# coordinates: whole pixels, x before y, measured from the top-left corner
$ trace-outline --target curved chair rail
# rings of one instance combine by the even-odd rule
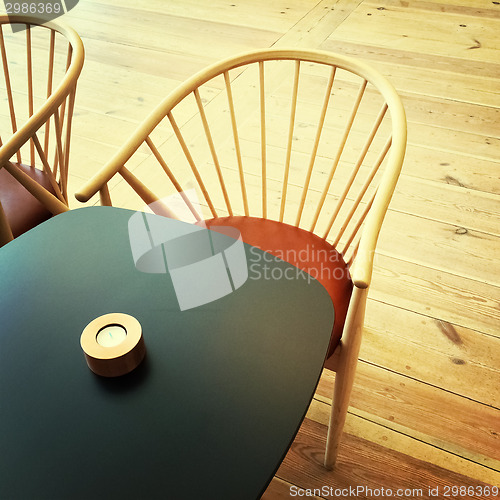
[[[224,75],[230,101],[232,98],[229,71],[254,64],[260,64],[261,76],[260,86],[264,85],[263,69],[265,61],[288,60],[328,65],[335,69],[342,69],[359,76],[362,82],[358,96],[358,106],[368,83],[378,90],[384,99],[391,118],[392,134],[387,145],[388,157],[383,176],[376,195],[370,204],[361,238],[356,248],[357,264],[352,270],[354,283],[360,287],[367,287],[371,277],[374,252],[381,224],[397,181],[402,164],[406,145],[406,117],[401,101],[394,87],[378,71],[358,60],[329,52],[321,51],[286,49],[264,49],[245,53],[214,64],[192,76],[169,95],[164,100],[145,120],[110,161],[101,169],[99,173],[80,189],[76,195],[77,199],[83,202],[87,201],[105,186],[108,181],[118,172],[125,173],[124,166],[138,149],[146,142],[151,149],[150,135],[165,118],[169,119],[181,142],[181,133],[172,117],[172,110],[193,92],[196,99],[200,100],[197,89],[219,75]],[[297,226],[300,221],[312,169],[311,162],[297,218]],[[287,174],[285,173],[283,186],[282,207],[283,213],[287,187]],[[331,175],[322,193],[321,206],[325,200],[331,181]],[[375,135],[385,112],[385,108],[377,119],[373,133]],[[318,128],[318,140],[321,133],[322,122]],[[340,155],[346,142],[340,145]],[[298,86],[298,68],[295,79]],[[235,123],[232,131],[237,134]],[[188,156],[187,145],[183,144]],[[212,206],[209,198],[206,203]],[[319,217],[318,209],[315,220]],[[202,184],[201,190],[206,194]],[[204,113],[200,106],[200,114]],[[266,194],[262,193],[265,201]],[[334,76],[332,72],[331,84]],[[242,194],[245,198],[244,188]]]

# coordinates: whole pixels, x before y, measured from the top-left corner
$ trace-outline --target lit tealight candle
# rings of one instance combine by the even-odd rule
[[[84,329],[80,337],[80,342],[88,367],[98,375],[106,377],[115,377],[127,374],[136,368],[144,358],[146,351],[141,325],[135,317],[122,313],[109,313],[100,316],[91,321]]]
[[[104,347],[113,347],[118,345],[124,341],[127,335],[126,329],[119,325],[108,325],[100,330],[97,335],[96,338],[98,344]]]

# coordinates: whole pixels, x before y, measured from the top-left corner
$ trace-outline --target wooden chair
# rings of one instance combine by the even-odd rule
[[[395,89],[378,72],[361,62],[335,54],[317,51],[268,49],[247,53],[213,65],[189,79],[166,98],[142,124],[122,148],[75,196],[84,203],[99,191],[102,205],[111,205],[109,185],[121,205],[137,209],[146,202],[156,212],[171,215],[172,207],[165,207],[160,200],[172,191],[182,197],[196,220],[211,226],[229,225],[239,229],[244,240],[290,262],[318,279],[329,292],[335,307],[335,322],[325,367],[336,370],[335,390],[324,464],[330,469],[335,462],[345,419],[359,351],[367,294],[372,274],[375,247],[383,219],[400,173],[406,144],[406,117]],[[185,192],[194,185],[203,205],[199,210]]]
[[[56,22],[45,22],[29,17],[0,16],[0,49],[3,72],[3,82],[0,76],[0,92],[5,92],[1,102],[5,105],[0,118],[0,246],[55,214],[68,210],[68,196],[67,189],[71,128],[77,80],[83,65],[84,51],[81,40],[75,31]]]

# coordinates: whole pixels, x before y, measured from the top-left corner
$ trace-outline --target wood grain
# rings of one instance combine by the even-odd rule
[[[408,115],[408,147],[402,175],[382,231],[368,303],[361,359],[337,471],[329,474],[320,466],[334,375],[325,372],[307,418],[291,450],[263,498],[290,498],[290,485],[307,490],[325,485],[423,489],[423,498],[430,498],[429,487],[452,485],[478,486],[484,483],[499,484],[500,386],[500,265],[499,261],[500,153],[500,4],[487,0],[313,0],[242,1],[153,0],[139,5],[135,0],[82,0],[64,18],[82,35],[86,48],[86,63],[79,82],[75,112],[69,185],[75,191],[112,156],[134,128],[178,83],[216,59],[248,49],[271,46],[316,48],[358,57],[377,67],[398,88]],[[278,207],[283,151],[271,138],[267,153],[270,176],[269,206]],[[161,192],[164,188],[150,162],[150,152],[141,149],[126,166]],[[259,169],[258,130],[248,129],[241,144],[243,159],[251,169]],[[287,194],[299,204],[301,176],[309,161],[306,149],[292,159],[290,175],[298,187]],[[124,206],[142,207],[118,179],[111,184],[111,196]],[[176,119],[188,136],[192,112],[188,106]],[[308,135],[316,110],[310,108],[296,146]],[[207,89],[202,98],[217,104],[223,84]],[[318,165],[326,170],[331,160],[320,145]],[[230,178],[237,182],[235,159],[224,163]],[[310,74],[305,90],[317,93],[317,75]],[[307,93],[298,100],[307,108]],[[167,137],[159,142],[168,151]],[[229,183],[231,192],[238,184]]]
[[[304,482],[310,490],[326,487],[335,489],[356,488],[357,498],[374,498],[370,490],[385,488],[392,490],[408,490],[404,498],[431,498],[429,489],[438,488],[443,492],[446,485],[483,487],[487,484],[447,470],[441,467],[429,464],[396,451],[381,450],[381,446],[350,435],[345,436],[344,453],[337,468],[333,473],[324,470],[320,462],[322,441],[324,426],[311,420],[306,420],[285,460],[277,473],[278,478],[305,488]],[[479,494],[474,494],[467,497],[480,499],[485,497]],[[307,470],[300,471],[299,464],[308,464]]]

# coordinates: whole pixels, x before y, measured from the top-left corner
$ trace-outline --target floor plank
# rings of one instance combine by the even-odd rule
[[[386,256],[379,253],[376,257],[376,262],[370,295],[374,299],[422,314],[429,317],[433,317],[447,322],[494,336],[500,336],[498,326],[500,319],[500,311],[498,307],[500,296],[500,287],[490,285],[425,266]]]
[[[414,377],[410,370],[402,369],[402,375],[397,366],[387,367],[382,359],[380,365],[374,365],[366,349],[360,356],[365,360],[359,364],[351,401],[351,412],[364,417],[386,427],[428,443],[443,450],[466,458],[481,465],[500,472],[500,430],[497,420],[498,408],[493,408],[458,394],[443,391],[429,381],[422,382],[420,378]],[[321,401],[330,402],[333,389],[334,373],[325,369],[316,393]],[[411,455],[411,449],[406,452]]]
[[[359,488],[356,498],[372,498],[367,488],[418,489],[418,498],[443,497],[446,487],[475,488],[469,498],[489,498],[479,493],[485,484],[500,484],[499,459],[500,409],[500,266],[499,261],[500,153],[500,3],[487,0],[227,0],[151,0],[145,4],[132,0],[82,0],[62,19],[77,29],[86,45],[86,61],[78,86],[74,121],[69,188],[72,193],[97,172],[156,105],[181,82],[210,63],[245,50],[267,47],[319,48],[357,57],[377,67],[395,86],[403,99],[409,123],[408,147],[403,172],[381,234],[369,298],[361,356],[337,470],[328,473],[321,464],[334,375],[325,371],[308,415],[290,451],[263,498],[290,498],[292,491],[332,499],[330,488]],[[160,189],[160,179],[150,165],[151,153],[141,148],[126,165]],[[282,149],[273,144],[268,153],[272,183],[272,204],[279,205]],[[143,207],[141,200],[133,201],[123,182],[111,182],[112,197],[121,205]],[[243,147],[250,170],[259,167],[254,130],[249,129]],[[293,165],[296,187],[289,195],[296,198],[309,150],[305,146]],[[217,107],[224,98],[218,85],[204,90],[203,99]],[[306,89],[312,94],[321,90],[312,71]],[[332,159],[326,147],[317,163],[323,170]],[[314,129],[305,125],[297,142],[299,149]],[[179,124],[189,123],[193,110],[188,105],[179,117]],[[313,123],[316,110],[311,108],[305,122]],[[300,99],[306,108],[310,105],[307,94]],[[237,172],[232,164],[227,165],[230,176]],[[162,128],[157,139],[169,139]],[[72,198],[71,208],[82,206]],[[252,109],[250,100],[241,111]],[[415,490],[405,498],[417,498]],[[242,75],[242,84],[251,76]]]
[[[481,482],[434,465],[421,461],[350,435],[345,436],[344,446],[336,469],[332,472],[326,471],[321,464],[325,431],[325,427],[307,418],[304,423],[291,449],[277,473],[279,478],[309,490],[321,490],[331,497],[340,496],[335,494],[336,489],[354,491],[353,498],[371,498],[382,495],[382,488],[389,490],[395,495],[399,489],[405,498],[432,498],[432,493],[437,487],[443,497],[445,488],[453,486],[478,488],[466,498],[485,498],[482,494],[475,494],[485,487],[486,483]],[[379,490],[377,496],[373,490]]]

